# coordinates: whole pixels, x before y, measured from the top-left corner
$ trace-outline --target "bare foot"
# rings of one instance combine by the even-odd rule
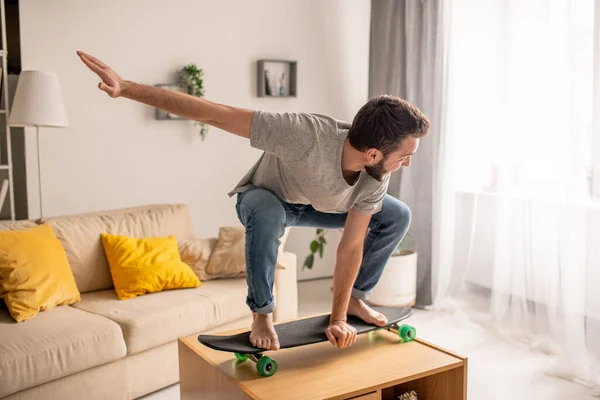
[[[359,318],[368,323],[373,324],[380,326],[384,326],[388,322],[386,317],[382,314],[375,311],[365,304],[362,300],[352,297],[351,297],[349,302],[347,314],[355,316]]]
[[[250,337],[250,341],[253,346],[269,350],[278,350],[280,346],[278,340],[278,338],[273,326],[272,318],[272,314],[259,314],[253,313],[253,322]]]

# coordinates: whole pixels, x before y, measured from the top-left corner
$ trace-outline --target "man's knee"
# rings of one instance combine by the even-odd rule
[[[258,225],[263,226],[269,226],[279,228],[277,231],[284,228],[285,220],[285,209],[276,195],[265,189],[252,189],[247,193],[245,193],[240,202],[239,207],[240,217],[245,226],[250,223],[254,226]]]
[[[407,231],[411,221],[412,215],[410,208],[403,202],[389,195],[386,195],[382,209],[382,223],[403,235]]]

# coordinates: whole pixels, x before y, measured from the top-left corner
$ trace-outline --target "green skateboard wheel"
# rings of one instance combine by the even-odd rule
[[[276,361],[268,357],[264,356],[263,356],[258,360],[257,367],[257,368],[260,374],[266,377],[269,377],[275,374],[278,368]]]
[[[235,357],[240,361],[242,362],[246,361],[249,357],[246,354],[234,353]]]
[[[403,324],[398,331],[400,337],[403,342],[409,342],[413,341],[416,336],[416,329],[413,327],[409,325]]]

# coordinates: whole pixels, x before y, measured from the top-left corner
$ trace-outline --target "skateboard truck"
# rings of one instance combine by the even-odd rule
[[[278,367],[277,362],[269,357],[264,355],[260,353],[252,354],[246,354],[234,353],[237,359],[241,362],[243,362],[249,359],[256,363],[258,372],[263,376],[268,377],[274,375],[277,371]]]
[[[399,336],[402,342],[408,342],[413,341],[416,335],[416,329],[409,325],[404,324],[400,326],[395,324],[387,326],[382,328]]]

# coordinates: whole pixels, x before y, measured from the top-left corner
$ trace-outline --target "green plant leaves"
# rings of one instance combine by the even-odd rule
[[[310,244],[310,246],[311,252],[315,253],[319,248],[320,247],[320,243],[315,240],[313,240]]]
[[[303,267],[311,269],[314,264],[315,255],[317,252],[322,260],[324,253],[325,245],[327,242],[324,236],[327,230],[319,228],[316,232],[317,237],[310,242],[309,246],[310,250],[310,254],[306,258]]]
[[[180,78],[181,83],[185,85],[189,88],[189,94],[198,97],[204,97],[203,76],[203,70],[197,67],[196,64],[192,63],[184,66],[181,71]],[[200,135],[203,141],[204,141],[206,135],[208,130],[208,126],[198,121],[196,121],[194,125],[201,126]]]
[[[311,269],[313,265],[314,261],[314,254],[310,254],[306,259],[304,263],[304,267]]]

